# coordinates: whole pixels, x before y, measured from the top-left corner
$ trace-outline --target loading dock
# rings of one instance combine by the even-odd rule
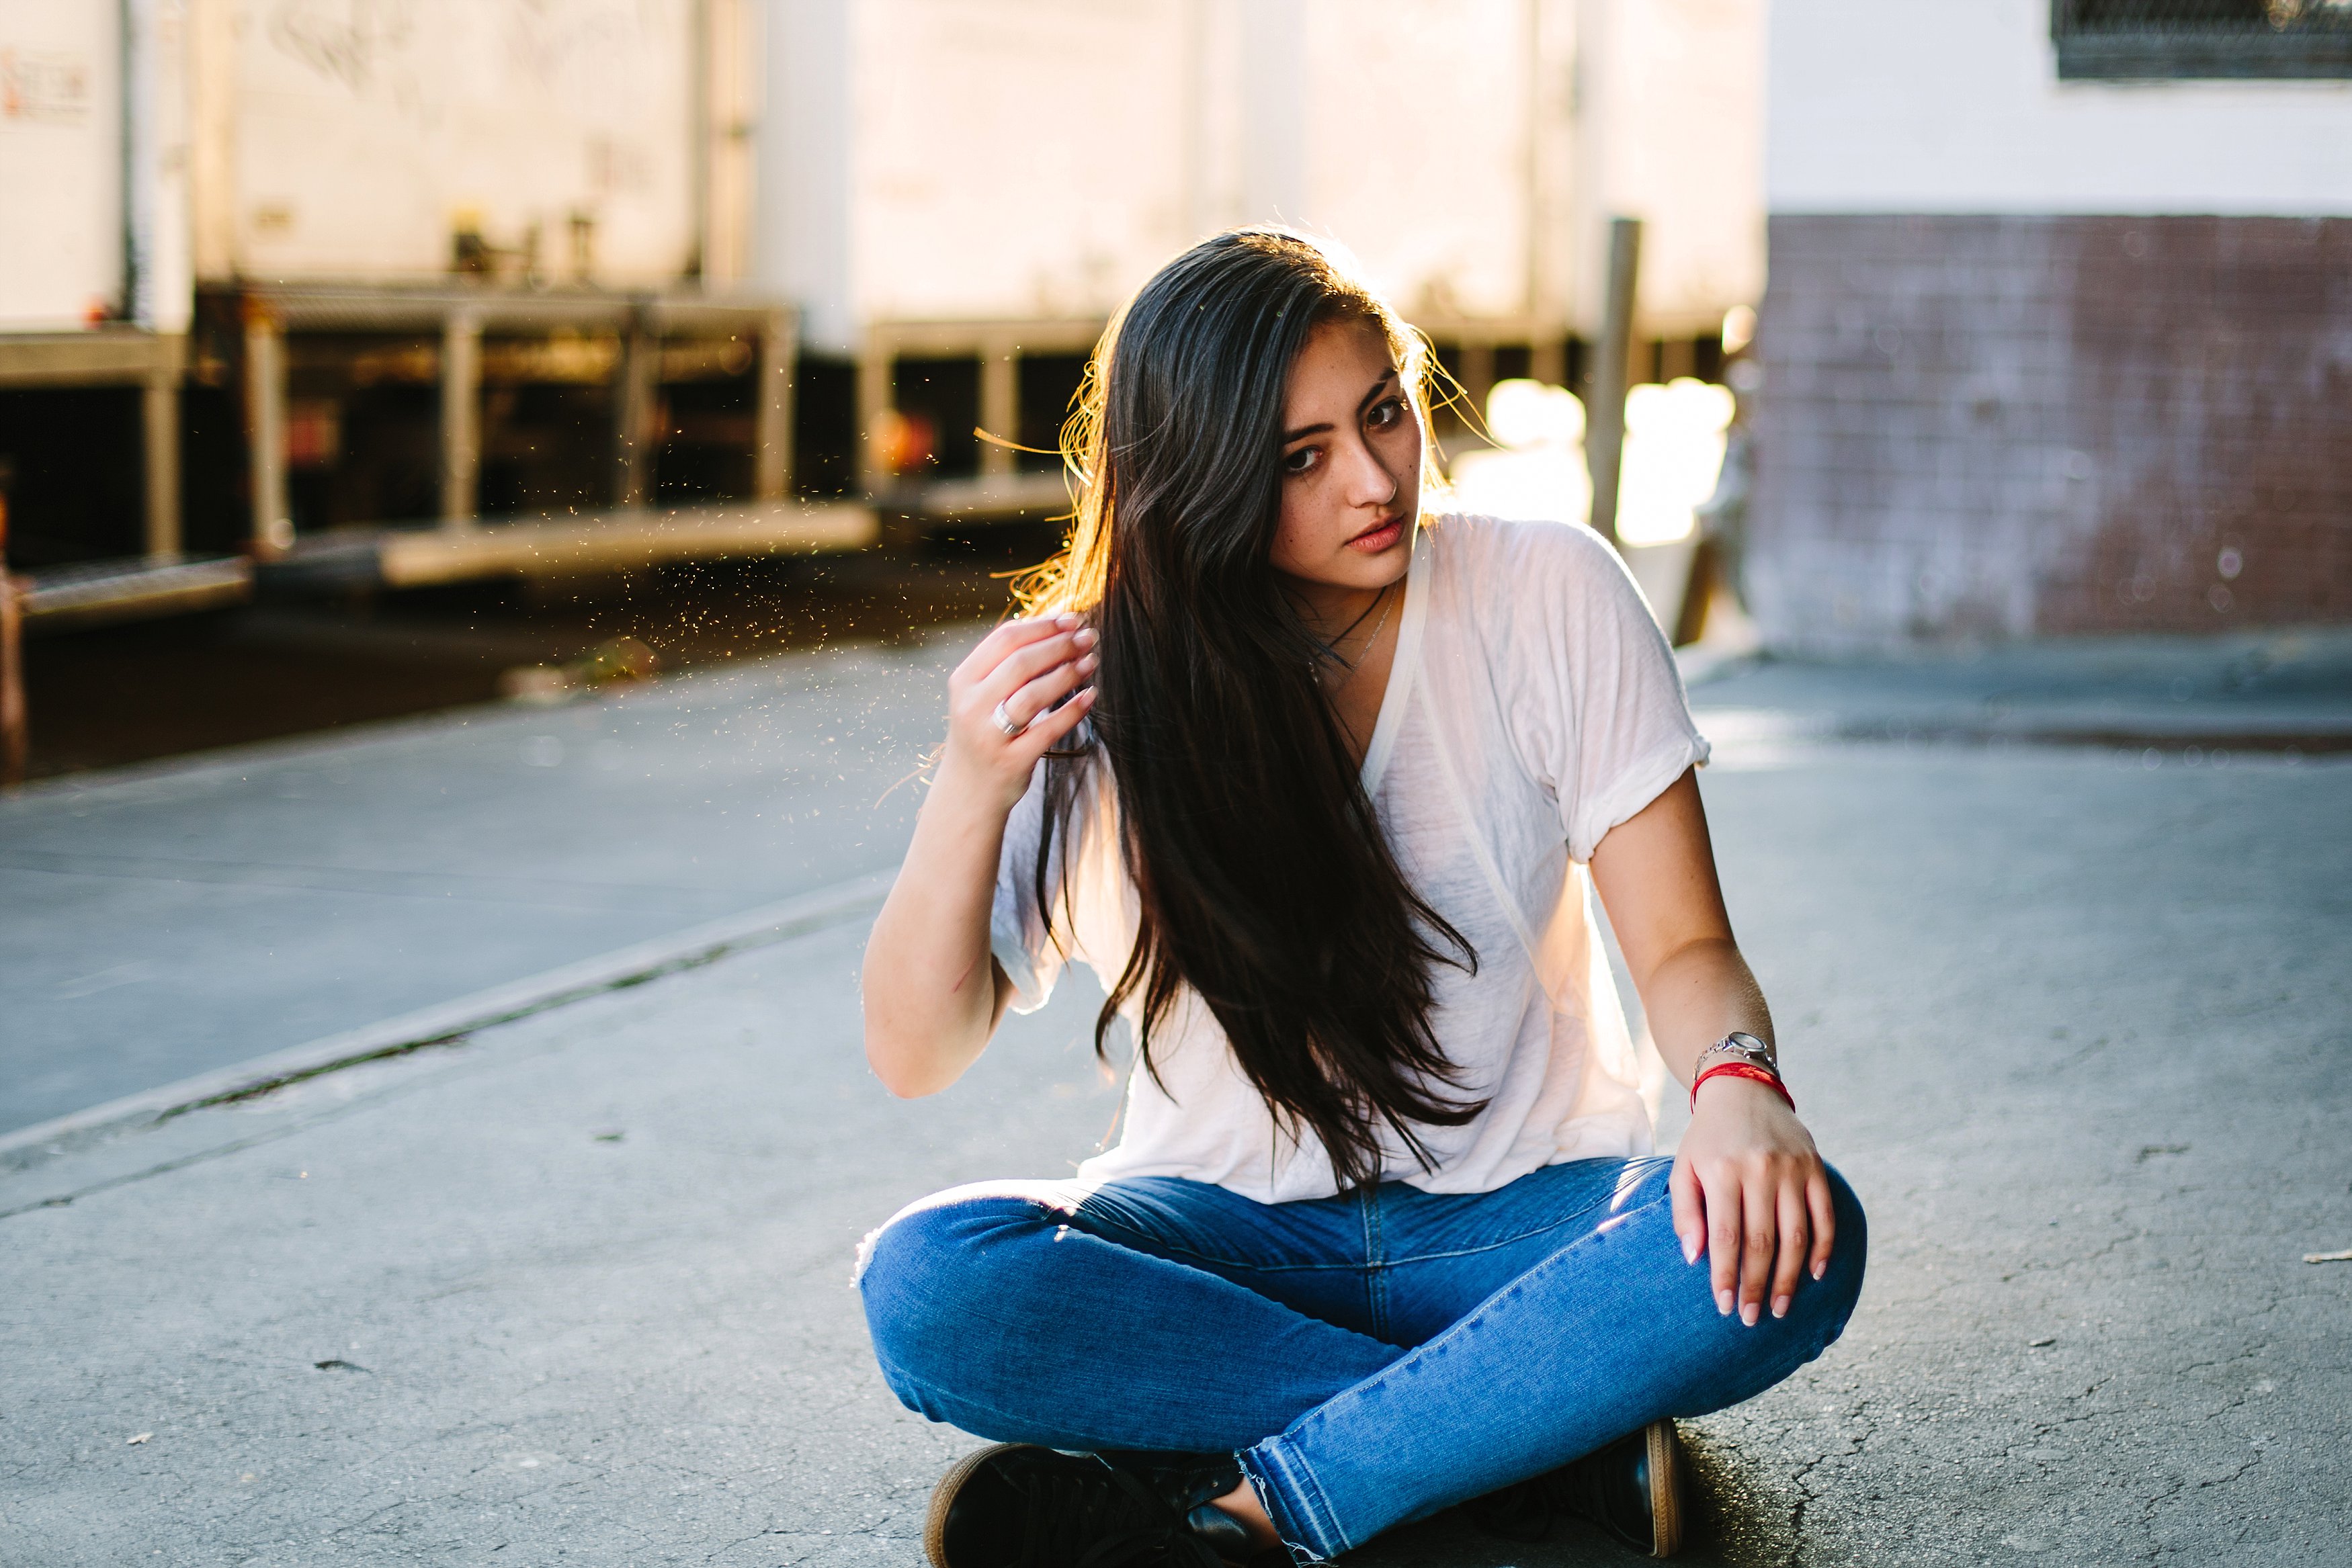
[[[867,326],[857,372],[861,487],[880,510],[922,521],[985,521],[1047,516],[1068,509],[1071,496],[1060,464],[1023,468],[1017,445],[1049,446],[1041,431],[1030,430],[1024,442],[1021,392],[1024,361],[1049,356],[1083,356],[1092,352],[1107,324],[1099,319],[884,321]],[[890,437],[901,416],[898,381],[900,361],[910,360],[977,361],[977,427],[980,432],[975,473],[917,476],[894,461]]]
[[[180,389],[187,361],[186,338],[131,328],[101,328],[85,331],[0,335],[0,389],[137,388],[140,395],[143,553],[138,557],[55,568],[26,575],[19,604],[27,627],[93,623],[144,614],[214,608],[240,601],[251,592],[250,563],[240,558],[186,559],[183,548],[180,457]]]
[[[780,301],[678,291],[621,292],[432,286],[409,287],[310,285],[246,289],[236,299],[252,463],[250,549],[274,584],[404,587],[503,574],[618,570],[697,556],[743,556],[862,548],[877,535],[873,510],[854,501],[803,502],[791,496],[796,317]],[[333,335],[336,342],[425,338],[438,397],[437,518],[341,524],[313,534],[296,534],[289,497],[290,346],[298,334]],[[610,359],[613,426],[605,506],[485,518],[478,505],[485,436],[486,337],[524,340],[516,358],[528,363],[530,344],[569,348],[593,369]],[[664,507],[653,505],[653,459],[668,433],[656,414],[666,350],[725,346],[750,357],[753,409],[743,436],[752,473],[749,497]]]
[[[1108,323],[1102,318],[877,321],[865,328],[856,369],[860,488],[880,514],[898,519],[899,533],[934,524],[1046,518],[1066,512],[1072,504],[1068,477],[1053,451],[1060,413],[1047,425],[1037,414],[1026,379],[1035,361],[1083,359],[1092,354]],[[1507,372],[1560,383],[1568,378],[1573,348],[1561,325],[1522,318],[1444,318],[1421,322],[1473,408],[1481,407],[1504,362]],[[906,361],[967,363],[973,371],[977,448],[971,473],[931,463],[925,444],[909,453],[895,439],[906,418],[899,380]],[[1449,416],[1444,433],[1456,436],[1471,427]]]

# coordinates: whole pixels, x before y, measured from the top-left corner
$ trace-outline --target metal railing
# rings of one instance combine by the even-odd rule
[[[438,335],[440,522],[445,529],[465,530],[477,521],[481,446],[480,395],[484,333],[600,329],[620,334],[615,369],[614,506],[623,511],[646,506],[657,437],[652,416],[664,339],[672,337],[742,334],[757,339],[753,499],[778,502],[789,494],[797,316],[780,302],[684,294],[309,285],[248,287],[241,298],[247,425],[252,445],[252,531],[256,554],[267,559],[294,542],[287,496],[287,334],[290,331],[392,332],[422,330]]]

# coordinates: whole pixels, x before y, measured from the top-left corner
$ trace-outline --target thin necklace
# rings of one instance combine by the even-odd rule
[[[1364,616],[1360,615],[1330,643],[1322,644],[1324,654],[1353,674],[1356,664],[1340,657],[1338,652],[1339,646],[1362,620]],[[1386,600],[1387,586],[1380,590],[1380,598],[1383,601],[1380,619],[1375,622],[1363,645],[1363,653],[1368,653],[1376,643],[1395,601]],[[1321,677],[1320,665],[1310,665],[1310,671],[1319,684]]]

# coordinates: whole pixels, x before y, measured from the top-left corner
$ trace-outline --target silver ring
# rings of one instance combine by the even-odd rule
[[[1013,722],[1007,709],[1006,701],[1001,701],[995,706],[991,716],[994,724],[1008,738],[1020,737],[1029,726],[1025,723],[1016,725]]]

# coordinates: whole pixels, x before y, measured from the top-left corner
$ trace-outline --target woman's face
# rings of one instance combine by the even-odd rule
[[[1394,583],[1406,570],[1417,507],[1423,435],[1383,333],[1370,321],[1343,319],[1315,329],[1291,369],[1285,403],[1280,516],[1271,551],[1272,567],[1302,586],[1370,591]]]

